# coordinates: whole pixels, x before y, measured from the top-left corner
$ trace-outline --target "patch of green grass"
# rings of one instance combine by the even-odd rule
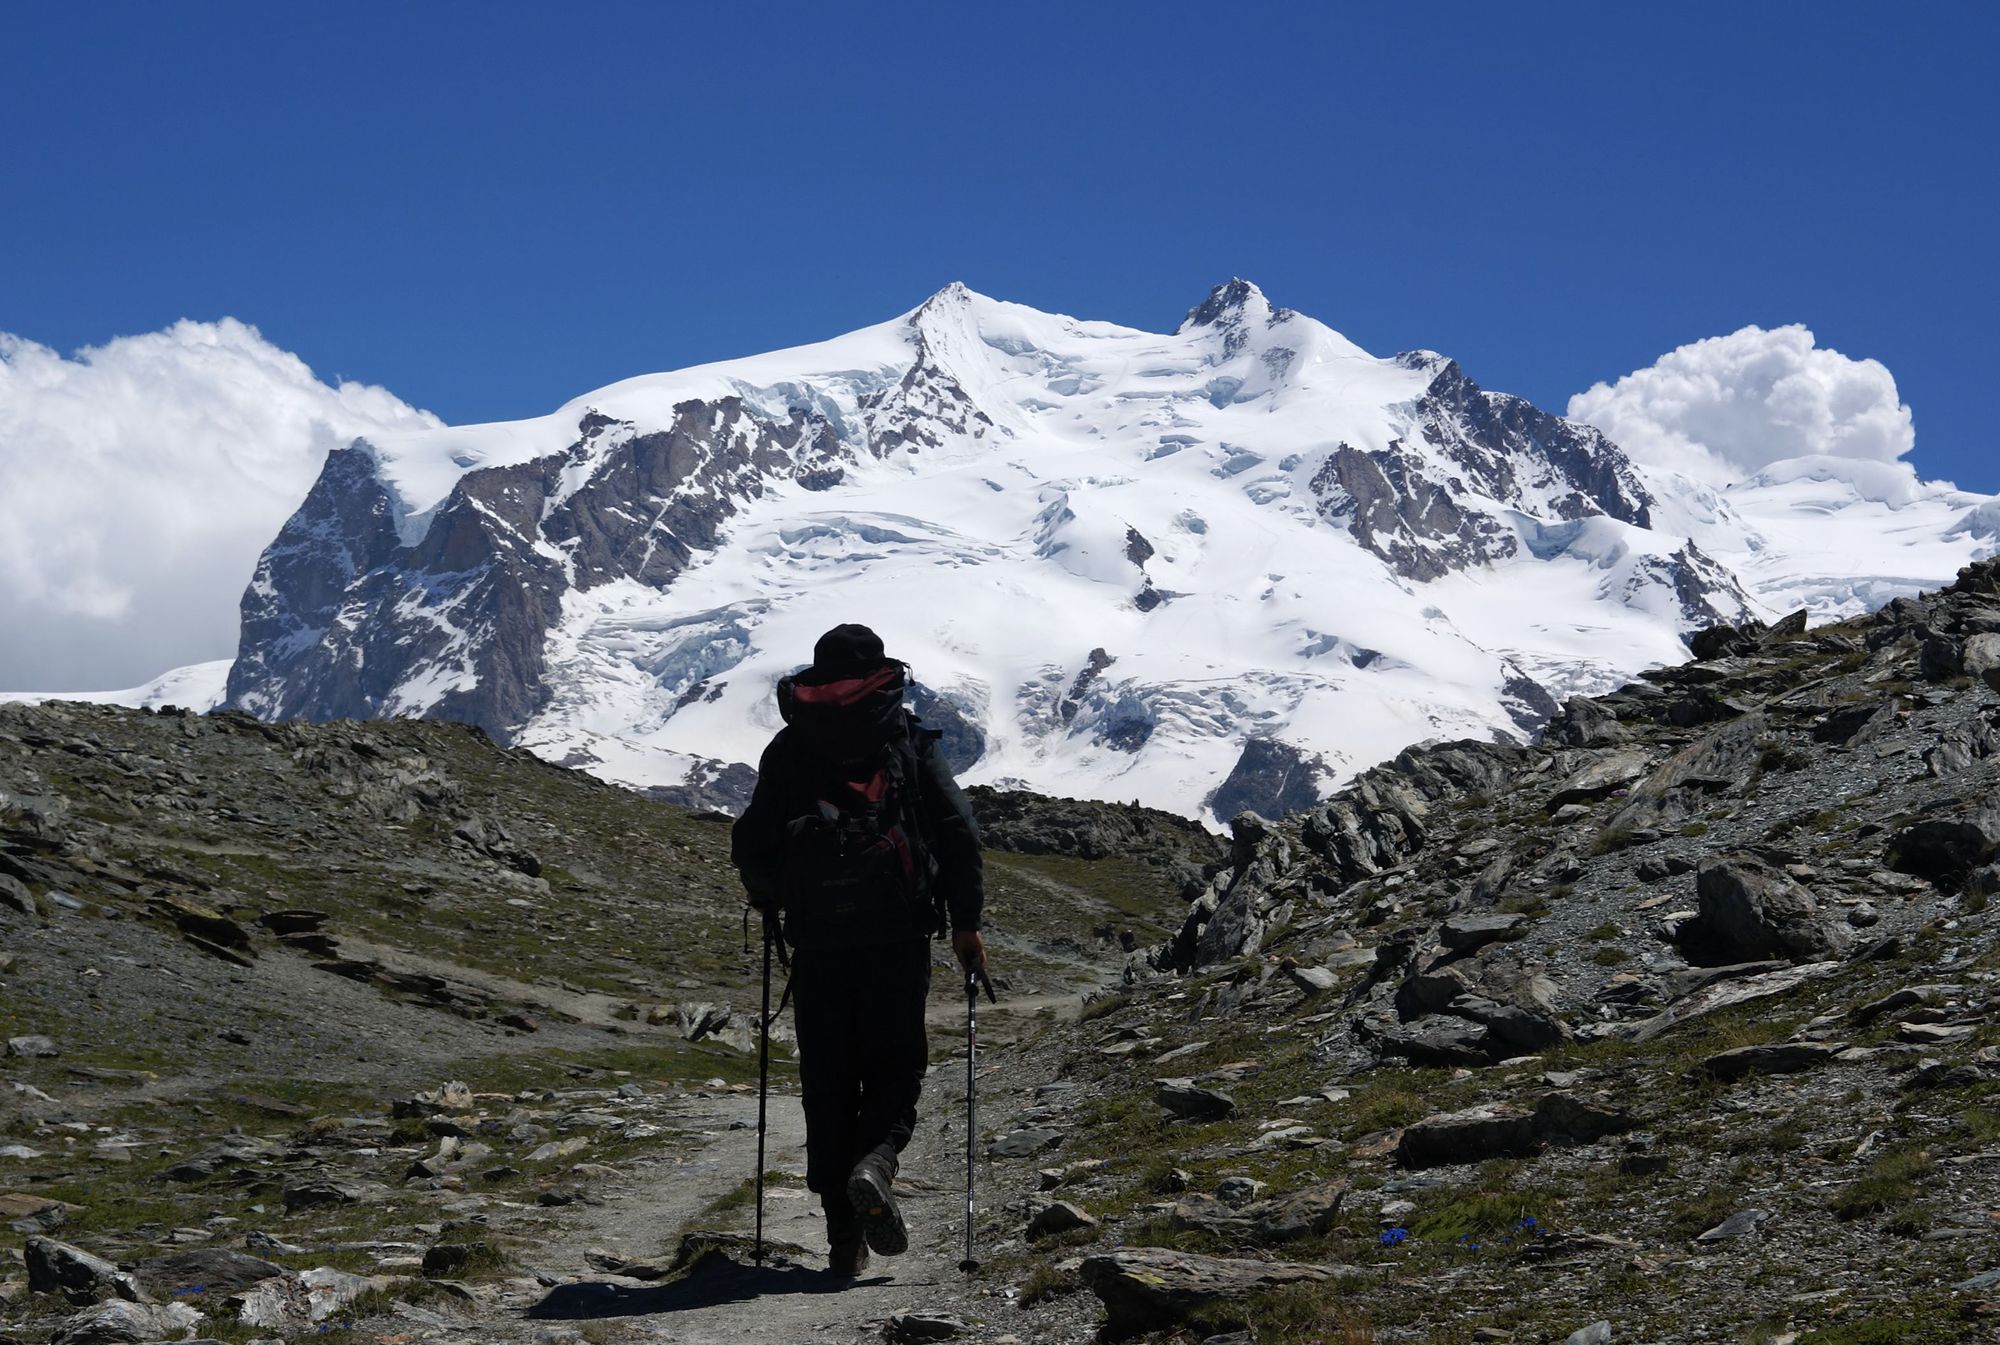
[[[1595,950],[1589,959],[1596,965],[1609,967],[1617,965],[1629,959],[1630,955],[1625,949],[1614,946],[1604,946]]]
[[[1828,1209],[1839,1219],[1850,1220],[1901,1210],[1913,1203],[1918,1193],[1917,1181],[1934,1169],[1934,1161],[1930,1149],[1919,1145],[1905,1145],[1891,1150],[1872,1162],[1864,1175],[1835,1194],[1828,1202]]]
[[[1708,824],[1700,821],[1694,821],[1682,827],[1679,834],[1686,838],[1696,838],[1706,835],[1709,830]]]
[[[1593,941],[1607,941],[1619,937],[1622,931],[1619,926],[1614,923],[1603,923],[1586,932],[1585,939]]]
[[[1366,1316],[1345,1300],[1335,1283],[1290,1286],[1239,1300],[1208,1303],[1187,1316],[1186,1324],[1196,1339],[1248,1329],[1260,1345],[1373,1345],[1377,1338]]]
[[[1389,1079],[1358,1091],[1342,1106],[1340,1116],[1343,1132],[1350,1139],[1376,1132],[1407,1126],[1440,1110],[1442,1106],[1434,1098],[1432,1090],[1415,1083]]]
[[[1475,1241],[1506,1234],[1533,1213],[1529,1197],[1514,1191],[1491,1192],[1487,1191],[1459,1198],[1435,1210],[1422,1213],[1409,1226],[1412,1235],[1421,1240],[1433,1242],[1454,1242],[1468,1238]]]
[[[1120,1012],[1131,1005],[1133,997],[1129,994],[1108,994],[1092,1000],[1082,1008],[1079,1018],[1081,1022],[1092,1022]]]
[[[1019,1308],[1028,1308],[1038,1303],[1080,1290],[1083,1286],[1075,1275],[1058,1271],[1052,1264],[1041,1264],[1034,1267],[1018,1287],[1016,1303]]]
[[[1710,1188],[1676,1203],[1671,1209],[1666,1220],[1666,1231],[1674,1240],[1686,1241],[1720,1224],[1742,1206],[1736,1192],[1721,1188]]]
[[[1597,833],[1590,844],[1589,853],[1593,856],[1602,856],[1624,850],[1632,844],[1633,834],[1629,827],[1606,827]]]
[[[1796,1345],[1958,1345],[1973,1338],[1965,1334],[1963,1325],[1949,1321],[1942,1310],[1938,1315],[1920,1318],[1906,1317],[1871,1317],[1860,1321],[1812,1330],[1800,1336]]]

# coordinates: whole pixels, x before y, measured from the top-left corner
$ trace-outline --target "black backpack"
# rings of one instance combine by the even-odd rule
[[[835,713],[820,712],[796,695],[793,678],[780,685],[780,705],[795,738],[791,815],[784,824],[783,901],[785,938],[795,947],[838,947],[931,936],[948,926],[935,899],[935,862],[925,841],[920,793],[921,755],[942,735],[923,728],[900,706],[902,679],[899,675],[870,697],[874,705],[856,704]],[[876,742],[874,749],[845,762],[832,757],[825,747],[855,745],[848,733],[864,734]]]

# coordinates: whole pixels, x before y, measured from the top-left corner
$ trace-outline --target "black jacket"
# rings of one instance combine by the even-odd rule
[[[732,859],[754,904],[765,911],[783,903],[786,826],[794,819],[814,813],[829,763],[815,754],[796,725],[780,730],[762,755],[754,793],[732,831]],[[946,906],[953,931],[978,931],[983,907],[983,866],[977,827],[968,803],[936,749],[934,736],[918,729],[910,717],[899,713],[895,736],[906,740],[916,764],[915,802],[922,839],[936,866],[933,888]]]

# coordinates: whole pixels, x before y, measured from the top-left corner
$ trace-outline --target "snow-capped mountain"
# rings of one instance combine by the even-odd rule
[[[613,384],[538,420],[381,435],[330,454],[318,483],[264,555],[247,593],[227,704],[268,718],[425,715],[471,720],[501,738],[622,782],[726,799],[777,724],[770,688],[837,621],[867,622],[915,669],[918,711],[941,727],[965,778],[1197,812],[1296,807],[1412,742],[1443,736],[1528,735],[1564,697],[1684,656],[1685,633],[1800,604],[1828,611],[1934,582],[1994,540],[2000,508],[1943,502],[1879,548],[1913,563],[1867,576],[1836,563],[1826,510],[1877,526],[1853,480],[1800,467],[1726,491],[1642,472],[1601,432],[1475,385],[1452,360],[1424,351],[1382,359],[1235,280],[1216,289],[1169,335],[1052,315],[950,286],[904,317],[816,345]]]

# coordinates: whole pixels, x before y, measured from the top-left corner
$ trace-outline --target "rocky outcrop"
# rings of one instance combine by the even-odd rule
[[[591,412],[578,421],[576,441],[561,453],[521,464],[468,471],[424,521],[407,522],[375,471],[373,450],[361,442],[330,454],[312,491],[264,554],[242,600],[242,633],[225,703],[267,719],[325,720],[414,714],[472,722],[503,742],[545,702],[544,645],[565,595],[621,579],[662,587],[717,540],[722,523],[774,478],[820,481],[845,453],[830,423],[799,410],[780,422],[754,413],[738,398],[683,403],[669,426],[653,432]],[[886,426],[896,413],[878,407]]]
[[[1252,1261],[1204,1256],[1158,1248],[1134,1248],[1085,1258],[1078,1273],[1084,1284],[1102,1300],[1107,1316],[1102,1336],[1113,1341],[1144,1331],[1172,1326],[1203,1310],[1289,1286],[1318,1284],[1361,1273],[1348,1268],[1273,1261]]]
[[[1275,738],[1254,737],[1245,743],[1242,754],[1208,803],[1213,817],[1226,820],[1246,811],[1273,818],[1309,808],[1320,800],[1320,782],[1331,773],[1321,758]]]

